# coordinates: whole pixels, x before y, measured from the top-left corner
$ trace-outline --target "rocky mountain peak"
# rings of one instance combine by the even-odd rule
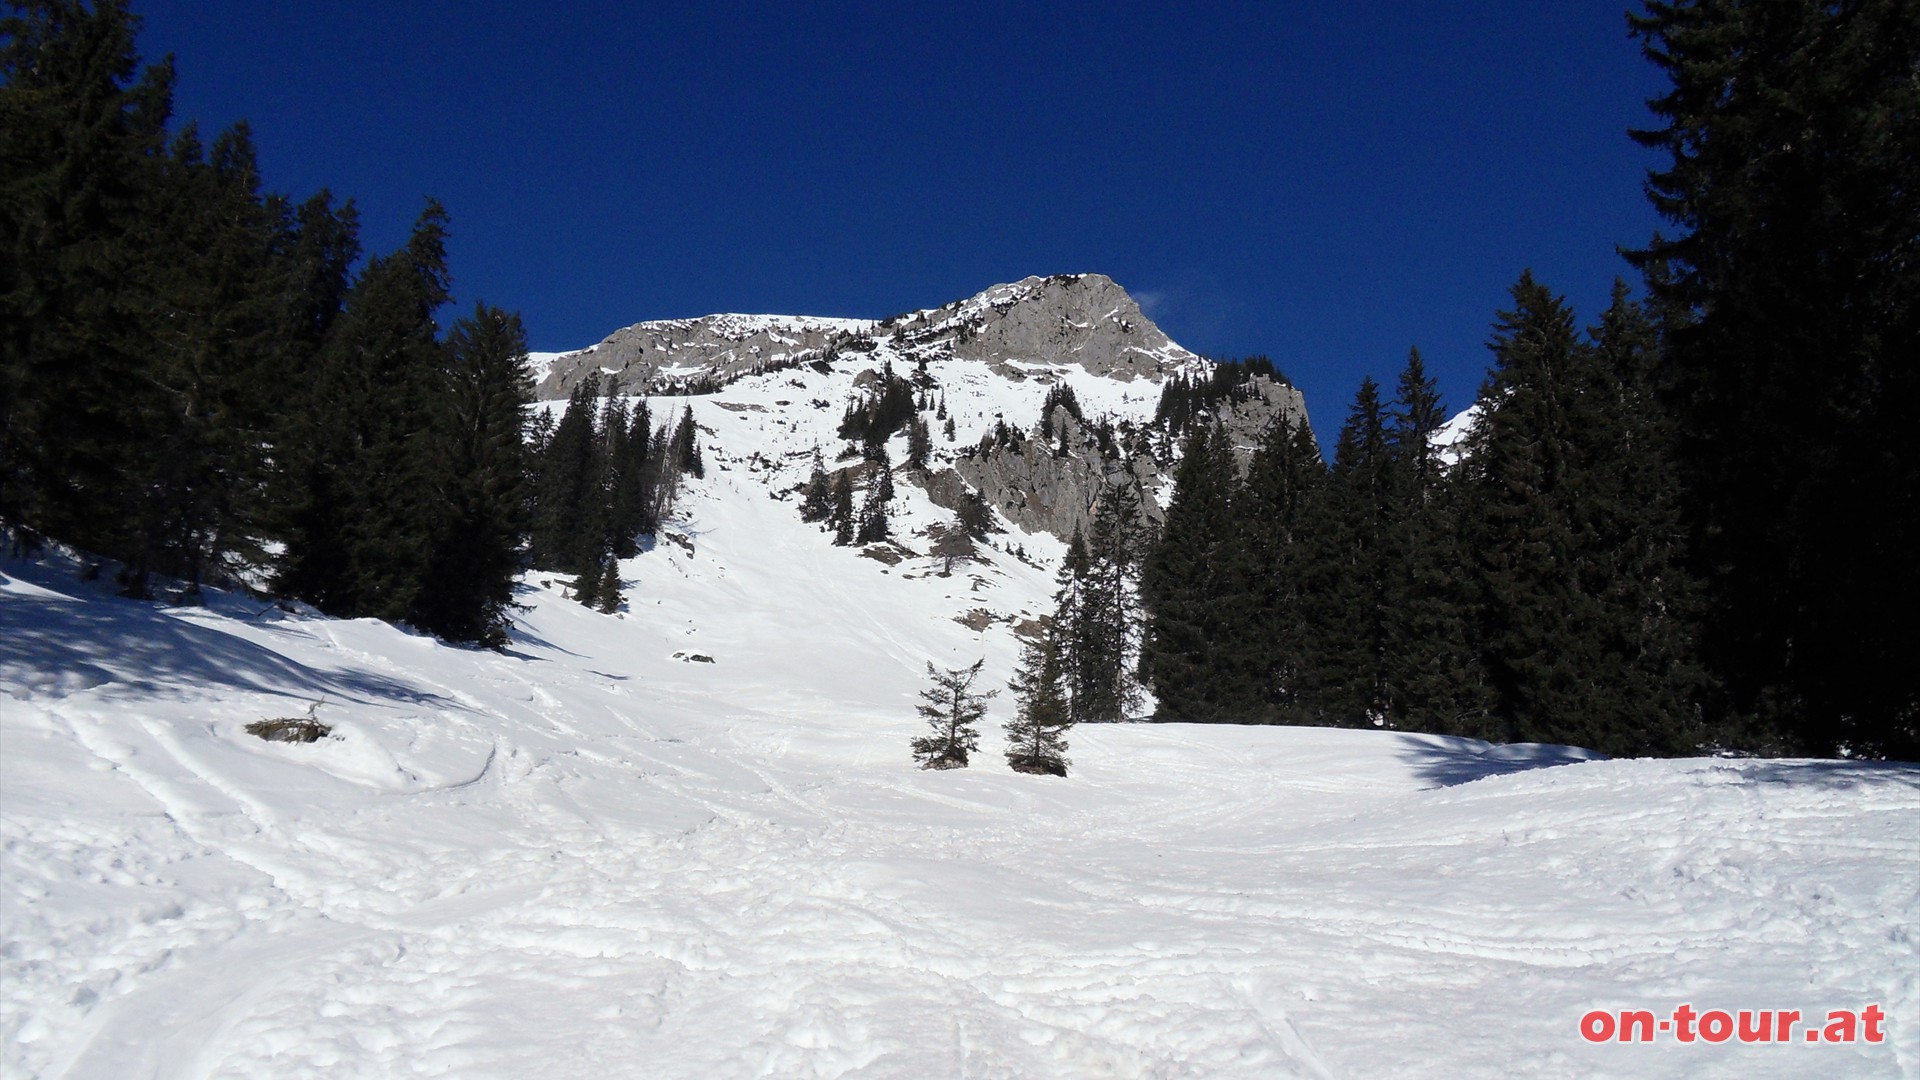
[[[880,341],[905,359],[974,359],[1015,380],[1068,364],[1107,378],[1157,380],[1202,360],[1170,340],[1143,312],[1127,291],[1105,275],[1088,273],[1028,278],[991,287],[969,298],[875,322],[824,317],[721,314],[698,318],[643,322],[621,329],[589,349],[553,358],[537,390],[542,399],[564,398],[589,372],[598,371],[632,391],[661,390],[698,380],[717,385],[755,371],[828,357],[844,349],[867,353]]]
[[[910,354],[983,361],[1006,374],[1018,376],[1037,368],[1072,364],[1092,374],[1128,380],[1139,378],[1156,379],[1200,361],[1199,357],[1171,341],[1143,312],[1128,292],[1104,274],[1084,273],[1025,278],[1020,281],[993,286],[970,298],[880,323],[878,330],[891,333],[897,345]]]

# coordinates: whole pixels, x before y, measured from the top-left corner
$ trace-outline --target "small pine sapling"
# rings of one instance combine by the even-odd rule
[[[921,768],[939,770],[968,767],[970,754],[978,748],[979,733],[976,726],[986,713],[986,701],[998,692],[975,693],[970,689],[985,663],[983,659],[966,668],[941,671],[928,662],[927,672],[934,685],[920,691],[925,704],[916,707],[919,714],[928,721],[933,733],[913,740],[912,751]]]
[[[1006,758],[1015,772],[1065,777],[1067,772],[1065,732],[1072,724],[1065,688],[1060,652],[1050,633],[1024,643],[1020,664],[1010,685],[1017,699],[1016,717],[1003,726],[1007,736]]]
[[[618,611],[623,601],[618,560],[609,556],[605,563],[595,605],[595,609],[604,614],[612,614]]]

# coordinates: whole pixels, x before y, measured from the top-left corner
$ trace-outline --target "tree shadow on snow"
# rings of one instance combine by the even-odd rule
[[[270,649],[214,627],[172,617],[165,610],[144,602],[115,599],[40,602],[0,597],[0,670],[49,680],[33,690],[57,695],[114,682],[152,691],[201,686],[252,692],[366,701],[374,699],[461,709],[457,702],[381,675],[365,671],[317,669],[291,660]]]
[[[1400,743],[1399,756],[1411,765],[1419,777],[1433,787],[1449,787],[1488,778],[1536,769],[1605,759],[1605,755],[1583,748],[1549,744],[1492,744],[1465,738],[1400,732],[1396,737]]]
[[[1920,763],[1891,761],[1861,761],[1829,759],[1756,760],[1752,759],[1730,759],[1716,762],[1715,768],[1738,772],[1746,782],[1810,786],[1837,789],[1891,785],[1920,789]]]

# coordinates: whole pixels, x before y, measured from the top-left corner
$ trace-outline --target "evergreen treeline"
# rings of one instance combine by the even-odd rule
[[[1214,363],[1204,377],[1177,374],[1165,382],[1156,407],[1154,422],[1174,439],[1183,438],[1198,417],[1217,414],[1222,403],[1245,399],[1250,394],[1256,377],[1262,377],[1286,385],[1291,384],[1267,357],[1257,356],[1244,359]]]
[[[1390,401],[1371,380],[1363,382],[1326,467],[1304,427],[1272,426],[1241,476],[1219,428],[1198,425],[1189,433],[1165,524],[1143,563],[1141,593],[1146,615],[1140,670],[1159,701],[1158,719],[1390,726],[1514,741],[1569,741],[1615,753],[1675,752],[1697,748],[1705,738],[1696,704],[1703,679],[1692,659],[1689,579],[1679,561],[1678,492],[1662,416],[1653,399],[1658,334],[1622,285],[1600,324],[1583,338],[1563,302],[1525,274],[1494,329],[1494,369],[1481,399],[1482,415],[1458,465],[1445,469],[1432,442],[1444,410],[1417,350],[1410,355]]]
[[[704,476],[704,464],[691,406],[683,406],[676,423],[654,426],[647,401],[632,403],[614,386],[604,386],[599,372],[591,372],[576,386],[557,422],[543,413],[532,426],[528,439],[531,482],[528,496],[530,540],[529,560],[534,566],[575,577],[574,597],[584,605],[612,613],[622,601],[617,561],[640,553],[639,537],[654,534],[671,510],[683,478]]]
[[[1913,617],[1920,597],[1920,460],[1908,431],[1920,402],[1920,256],[1920,6],[1905,0],[1794,3],[1649,2],[1631,24],[1671,86],[1650,104],[1660,125],[1631,133],[1642,145],[1664,152],[1647,185],[1654,206],[1681,231],[1631,256],[1645,269],[1667,342],[1662,391],[1677,420],[1690,563],[1706,585],[1703,657],[1726,691],[1728,709],[1785,750],[1920,756],[1920,631]]]
[[[1492,328],[1493,363],[1476,426],[1450,469],[1430,446],[1443,411],[1415,353],[1390,399],[1365,382],[1324,468],[1303,432],[1270,431],[1242,477],[1186,385],[1169,385],[1161,419],[1190,428],[1166,525],[1143,564],[1144,637],[1140,665],[1164,719],[1394,726],[1510,740],[1571,741],[1617,754],[1687,753],[1709,748],[1905,756],[1920,754],[1920,642],[1909,614],[1920,600],[1920,469],[1903,431],[1920,389],[1919,197],[1911,180],[1920,170],[1920,9],[1902,2],[1721,4],[1654,1],[1631,23],[1674,85],[1651,105],[1665,126],[1632,134],[1671,156],[1648,182],[1654,205],[1686,232],[1631,255],[1647,274],[1646,306],[1617,284],[1610,307],[1584,335],[1563,300],[1525,274]]]
[[[572,416],[530,449],[524,437],[531,390],[519,317],[482,304],[443,332],[436,319],[450,300],[446,212],[430,200],[404,246],[360,265],[357,213],[324,191],[300,204],[263,191],[249,132],[239,124],[206,144],[191,125],[170,135],[172,66],[142,66],[126,0],[16,2],[0,25],[0,246],[0,520],[22,548],[51,537],[118,562],[126,592],[146,596],[154,574],[183,580],[190,594],[204,581],[247,581],[338,615],[400,620],[452,640],[503,645],[514,576],[525,565],[530,534],[544,564],[599,571],[589,597],[604,596],[612,556],[633,554],[633,534],[652,528],[680,473],[699,473],[698,446],[686,421],[670,448],[611,400],[574,458]],[[579,538],[560,539],[553,530],[579,525]]]
[[[895,374],[889,362],[875,383],[869,387],[865,395],[849,403],[838,431],[840,436],[869,447],[884,443],[916,418],[919,397],[912,382]]]

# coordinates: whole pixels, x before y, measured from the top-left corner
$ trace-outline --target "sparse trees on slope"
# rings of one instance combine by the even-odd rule
[[[1073,567],[1077,574],[1068,635],[1060,640],[1067,653],[1073,717],[1076,723],[1127,721],[1141,698],[1136,678],[1139,642],[1138,566],[1141,544],[1138,494],[1131,485],[1109,486],[1095,512],[1094,524],[1084,549],[1085,559]]]
[[[971,753],[978,749],[978,723],[985,716],[986,701],[997,694],[997,690],[976,694],[971,688],[984,663],[983,659],[966,668],[941,670],[928,663],[927,674],[934,684],[920,691],[923,702],[916,710],[930,725],[933,733],[912,740],[912,753],[921,768],[939,770],[968,767]]]

